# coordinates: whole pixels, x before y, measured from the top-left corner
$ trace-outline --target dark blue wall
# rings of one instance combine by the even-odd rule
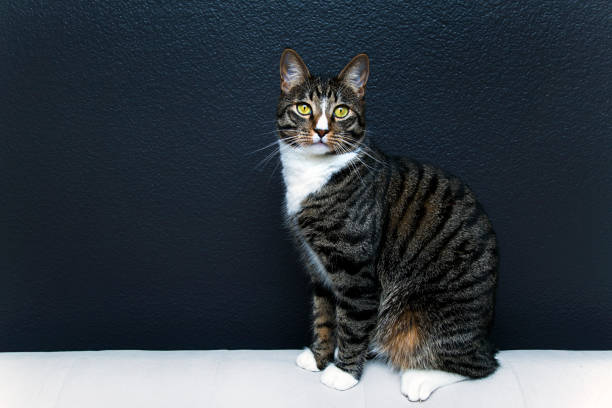
[[[299,2],[270,8],[266,2],[205,2],[145,1],[53,2],[6,0],[0,3],[0,351],[118,348],[298,348],[308,341],[308,286],[281,222],[282,188],[276,159],[257,168],[267,151],[248,154],[273,141],[274,111],[279,90],[278,59],[284,46],[297,49],[314,72],[337,73],[356,53],[367,52],[372,59],[367,93],[369,130],[384,150],[435,163],[464,178],[479,195],[498,232],[502,263],[494,337],[501,348],[612,348],[612,5],[609,1],[437,2],[337,2]]]

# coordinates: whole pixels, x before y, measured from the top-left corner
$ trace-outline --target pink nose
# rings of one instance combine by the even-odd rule
[[[325,136],[326,133],[328,133],[328,130],[326,129],[315,129],[315,131],[321,138]]]

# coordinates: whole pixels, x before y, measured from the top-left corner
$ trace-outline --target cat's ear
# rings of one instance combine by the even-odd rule
[[[287,93],[295,86],[305,81],[310,75],[308,70],[302,59],[300,57],[293,49],[286,48],[281,55],[280,64],[281,88],[283,92]]]
[[[365,94],[365,86],[367,82],[369,74],[369,57],[365,54],[359,54],[352,59],[339,74],[338,78],[342,81],[347,84],[361,97]]]

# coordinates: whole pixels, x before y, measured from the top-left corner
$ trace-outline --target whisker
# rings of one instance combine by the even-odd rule
[[[275,140],[275,141],[265,146],[252,151],[247,153],[245,153],[246,156],[251,155],[253,154],[269,148],[273,146],[278,144],[278,140]]]
[[[268,179],[268,186],[272,178],[275,173],[275,172],[279,166],[281,162],[282,161],[278,160],[273,170]]]
[[[366,145],[361,144],[349,134],[342,132],[338,133],[345,139],[347,144],[354,148],[359,147],[361,147],[364,154],[376,162],[384,166],[387,166],[387,163],[384,162],[375,157],[367,151],[372,151],[372,149]]]
[[[352,160],[347,163],[347,164],[351,173],[352,174],[356,174],[359,179],[360,179],[361,183],[365,186],[365,184],[358,169],[357,168],[356,164],[352,162]],[[335,142],[335,145],[337,149],[342,153],[340,154],[348,153],[349,151],[341,144],[343,143]]]
[[[276,143],[276,148],[271,152],[266,155],[254,168],[256,170],[260,170],[278,154],[280,153],[280,146],[277,139],[274,143],[258,150],[260,151],[271,147]],[[282,140],[292,146],[300,145],[296,143],[300,138],[302,136],[302,132],[300,132],[296,135],[287,137]]]
[[[279,147],[269,154],[257,164],[254,168],[256,170],[258,170],[262,168],[273,158],[280,152],[280,147]]]
[[[273,134],[277,135],[279,131],[286,132],[299,132],[299,130],[288,128],[290,129],[281,129],[283,130],[277,129],[270,131],[258,133],[253,133],[249,135],[253,136],[261,136]]]
[[[352,149],[355,150],[358,148],[362,148],[362,152],[366,155],[377,161],[378,161],[367,153],[364,148],[367,146],[359,146],[350,142],[346,140],[342,141]],[[371,171],[374,170],[371,166],[364,162],[358,155],[356,159],[360,161],[362,165],[363,165]]]

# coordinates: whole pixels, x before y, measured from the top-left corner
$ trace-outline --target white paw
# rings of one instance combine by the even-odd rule
[[[423,401],[427,400],[433,391],[441,387],[467,379],[468,378],[458,374],[437,370],[415,370],[404,371],[401,375],[401,393],[411,401]]]
[[[322,383],[332,388],[339,390],[346,390],[355,386],[358,382],[358,380],[348,373],[340,369],[333,364],[329,364],[322,373],[321,380]]]
[[[315,372],[320,371],[317,366],[315,358],[312,352],[309,348],[305,348],[298,356],[296,360],[296,364],[300,367],[306,370]]]

